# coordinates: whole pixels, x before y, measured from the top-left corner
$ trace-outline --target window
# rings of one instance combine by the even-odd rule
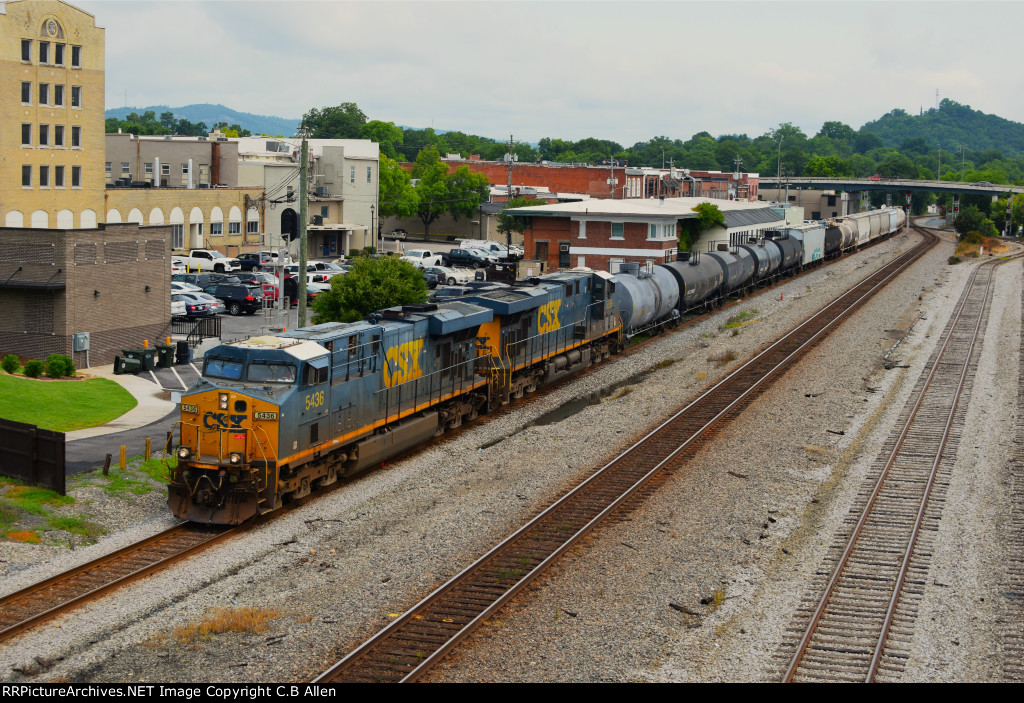
[[[49,125],[41,124],[39,127],[39,145],[44,146],[49,144]]]
[[[586,221],[579,221],[579,233],[578,235],[579,239],[586,239]]]
[[[39,166],[39,186],[42,188],[49,188],[49,166]]]
[[[71,53],[71,64],[72,68],[81,68],[81,46],[72,46]]]
[[[548,261],[548,242],[535,242],[535,259],[542,261]]]
[[[32,183],[32,165],[22,165],[22,187],[31,187]]]
[[[153,163],[145,163],[144,166],[145,179],[143,180],[149,181],[153,181]]]
[[[366,168],[366,183],[369,184],[371,183],[372,169],[369,165]]]
[[[21,60],[24,62],[31,62],[31,49],[32,41],[28,39],[22,39],[21,42]]]
[[[72,140],[71,147],[81,147],[81,126],[72,126]]]
[[[170,168],[169,163],[161,163],[161,175],[166,176],[170,176]]]
[[[58,66],[63,66],[65,62],[65,44],[54,44],[54,64]]]
[[[665,239],[673,239],[675,236],[675,226],[671,224],[663,225],[663,235]]]
[[[648,239],[658,239],[658,231],[659,227],[655,224],[649,224],[649,234]]]
[[[27,123],[22,123],[22,140],[21,142],[23,146],[30,146],[32,143],[32,125]]]
[[[582,268],[586,266],[585,256],[578,256],[578,260],[577,265],[578,267]]]
[[[219,222],[212,222],[210,228],[210,236],[223,236],[223,223]]]
[[[184,249],[184,224],[174,224],[172,227],[172,249],[176,250],[180,250]]]
[[[24,104],[31,104],[31,82],[21,82],[21,102]]]
[[[121,172],[123,176],[130,175],[130,162],[121,162]]]
[[[355,166],[350,166],[350,183],[354,184],[355,180]]]
[[[81,188],[81,166],[72,166],[72,188]]]
[[[624,227],[623,223],[611,223],[611,239],[624,239]]]
[[[189,164],[186,162],[181,164],[181,171],[183,175],[187,175],[189,172]]]
[[[237,235],[241,233],[241,222],[229,222],[229,235]]]
[[[65,167],[59,165],[54,167],[54,186],[58,188],[65,188]]]
[[[247,222],[246,230],[248,234],[255,234],[259,233],[259,224],[258,220],[251,220]]]
[[[82,97],[81,93],[82,89],[80,86],[72,86],[71,91],[71,107],[82,107]]]
[[[41,83],[39,86],[39,105],[49,105],[49,84]]]
[[[54,84],[54,106],[64,106],[64,98],[65,86],[62,84]]]
[[[50,46],[48,42],[39,42],[39,64],[49,64],[49,48]]]

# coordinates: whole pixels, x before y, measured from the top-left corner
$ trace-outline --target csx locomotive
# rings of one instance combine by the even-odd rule
[[[624,347],[627,335],[676,323],[684,311],[717,306],[726,296],[738,294],[903,227],[903,211],[883,210],[835,222],[811,224],[733,241],[725,248],[640,270],[635,264],[616,274],[580,269],[550,274],[512,285],[476,283],[472,293],[451,302],[388,308],[354,324],[329,323],[218,346],[206,353],[202,378],[181,398],[176,468],[172,471],[168,502],[175,516],[198,522],[236,524],[368,468],[523,394],[609,357]]]

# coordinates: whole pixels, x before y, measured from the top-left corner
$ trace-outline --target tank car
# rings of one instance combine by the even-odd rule
[[[658,265],[654,268],[662,268],[675,278],[679,292],[678,305],[680,312],[687,312],[700,306],[713,307],[714,301],[722,295],[723,285],[725,275],[719,262],[715,259],[694,252],[686,255],[685,259]]]
[[[628,337],[651,328],[655,323],[662,324],[678,318],[679,287],[674,277],[667,271],[657,266],[642,269],[639,263],[626,263],[614,277],[615,291],[613,296],[615,307],[622,319],[623,328]]]

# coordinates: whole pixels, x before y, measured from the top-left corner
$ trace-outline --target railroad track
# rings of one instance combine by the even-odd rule
[[[968,405],[960,400],[969,395],[978,358],[977,347],[989,313],[995,267],[1000,263],[994,261],[976,267],[934,352],[848,515],[845,528],[836,538],[777,655],[782,681],[870,681],[895,677],[903,670],[932,554],[932,549]]]
[[[925,241],[876,272],[754,357],[602,468],[523,527],[399,617],[317,678],[315,682],[414,682],[563,553],[619,507],[640,493],[650,480],[682,464],[698,445],[713,436],[720,425],[736,416],[776,378],[824,338],[833,327],[938,242],[936,235],[922,231]]]
[[[0,641],[6,640],[31,627],[80,605],[113,589],[150,574],[216,543],[234,533],[237,529],[211,528],[186,522],[163,532],[13,593],[0,599]]]

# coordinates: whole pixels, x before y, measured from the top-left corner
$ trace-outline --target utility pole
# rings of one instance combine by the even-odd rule
[[[507,201],[506,206],[511,208],[512,192],[512,176],[513,166],[518,157],[513,153],[514,145],[513,135],[510,134],[509,149],[505,156],[508,170],[507,175]],[[512,262],[511,247],[512,231],[510,226],[506,232],[506,253],[509,261]],[[518,263],[509,263],[513,268],[513,281],[518,278]],[[481,214],[481,228],[483,219]]]
[[[306,326],[307,320],[307,221],[308,216],[307,209],[308,150],[307,131],[304,126],[300,129],[301,143],[299,197],[300,202],[299,227],[300,244],[299,248],[298,283],[298,326],[301,328]]]
[[[776,200],[778,201],[780,197],[781,193],[781,145],[784,137],[780,134],[778,147],[777,178],[777,196]]]

